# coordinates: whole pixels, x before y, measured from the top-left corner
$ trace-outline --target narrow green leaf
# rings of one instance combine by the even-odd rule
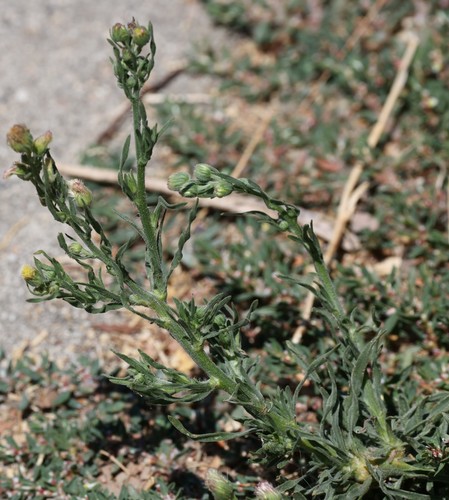
[[[131,139],[131,135],[128,135],[124,143],[121,154],[120,161],[119,169],[121,172],[128,158],[129,154],[130,145]]]
[[[191,439],[195,441],[204,442],[213,442],[230,440],[250,434],[254,430],[248,430],[240,432],[224,432],[208,433],[200,435],[201,434],[194,434],[187,430],[179,420],[171,416],[168,416],[168,419],[177,430]]]

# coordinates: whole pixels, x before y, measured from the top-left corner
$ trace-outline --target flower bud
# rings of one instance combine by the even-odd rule
[[[127,78],[126,83],[127,87],[131,88],[131,89],[135,87],[137,83],[138,83],[136,78],[132,76],[131,76]]]
[[[48,147],[48,146],[52,139],[52,135],[51,131],[48,131],[43,134],[34,140],[34,146],[35,150],[38,155],[41,155],[45,153]]]
[[[49,284],[48,283],[46,293],[49,295],[56,295],[59,291],[60,287],[57,283],[53,282]]]
[[[220,328],[222,328],[226,326],[226,317],[221,313],[220,313],[216,315],[213,320],[213,324],[219,327]]]
[[[79,242],[72,242],[68,247],[68,249],[73,255],[81,257],[90,257],[92,256],[90,252],[85,249]]]
[[[24,125],[20,124],[16,124],[11,128],[7,134],[7,143],[15,152],[22,153],[31,153],[34,149],[33,138],[31,134],[29,129]]]
[[[5,179],[6,179],[14,175],[15,175],[21,179],[24,179],[27,173],[29,173],[27,170],[27,166],[23,163],[18,162],[14,162],[14,164],[4,172],[3,177]]]
[[[202,163],[203,164],[197,164],[194,168],[194,174],[197,180],[201,182],[207,182],[211,180],[213,170],[215,170],[210,165]]]
[[[232,185],[226,181],[221,180],[215,185],[214,190],[214,195],[219,198],[221,198],[227,196],[232,193],[233,189]]]
[[[268,481],[263,481],[257,486],[255,490],[256,498],[262,500],[282,500],[282,496]]]
[[[168,188],[173,191],[180,191],[190,180],[190,175],[185,172],[178,172],[169,176],[167,183]]]
[[[215,469],[209,469],[206,479],[206,484],[208,488],[212,493],[215,500],[231,500],[235,498],[234,492],[234,488],[231,482],[227,479]]]
[[[57,176],[57,172],[55,164],[53,159],[49,156],[47,156],[44,161],[44,167],[47,173],[49,183],[51,184],[55,181]]]
[[[123,176],[123,182],[126,187],[131,195],[135,195],[137,192],[137,181],[135,175],[131,172],[125,172]]]
[[[31,282],[36,279],[38,275],[37,270],[36,268],[27,264],[26,264],[22,266],[21,271],[21,275],[23,279],[27,282]]]
[[[92,199],[92,193],[85,185],[80,179],[74,179],[67,182],[69,195],[74,199],[76,205],[81,208],[88,207],[91,205]]]
[[[79,254],[82,252],[83,248],[81,244],[77,242],[75,242],[71,244],[68,247],[71,252],[75,254]]]
[[[127,27],[120,23],[116,23],[112,28],[110,33],[111,37],[112,40],[117,43],[124,43],[130,39],[130,34],[127,28]]]
[[[148,43],[150,39],[150,33],[147,28],[140,26],[136,26],[136,27],[132,29],[132,39],[135,44],[139,47],[142,47]]]
[[[192,185],[186,190],[181,192],[182,196],[187,197],[197,197],[199,193],[198,186],[196,185]]]
[[[131,63],[134,59],[134,57],[133,52],[126,48],[122,50],[122,59],[124,63]]]

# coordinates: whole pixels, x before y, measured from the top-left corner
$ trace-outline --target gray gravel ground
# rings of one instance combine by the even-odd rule
[[[185,55],[193,42],[220,36],[197,1],[191,0],[42,0],[34,2],[27,0],[2,1],[0,15],[0,38],[2,69],[0,85],[0,164],[4,171],[16,159],[16,155],[7,149],[4,137],[13,123],[26,123],[36,136],[50,128],[53,134],[52,152],[57,161],[76,162],[82,152],[111,118],[124,99],[115,84],[109,59],[110,47],[106,41],[109,27],[118,21],[125,22],[134,17],[143,24],[152,19],[158,49],[154,77],[162,76]],[[15,178],[0,181],[0,344],[10,354],[37,338],[40,349],[48,350],[52,356],[73,355],[82,351],[88,337],[96,336],[91,326],[93,317],[62,302],[31,304],[24,302],[29,295],[20,276],[20,268],[25,263],[31,263],[33,250],[44,249],[56,257],[62,253],[54,239],[61,229],[39,203],[30,185]],[[202,83],[183,77],[169,87],[170,92],[195,92]],[[107,313],[108,321],[115,321],[114,313]]]

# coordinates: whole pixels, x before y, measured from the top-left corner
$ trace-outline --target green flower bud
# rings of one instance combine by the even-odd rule
[[[214,195],[217,197],[221,198],[227,196],[232,193],[233,189],[232,185],[226,181],[221,180],[216,183],[216,184],[214,188]]]
[[[53,159],[49,156],[47,156],[44,161],[44,167],[47,173],[48,179],[51,184],[55,181],[57,176],[57,172],[55,164]]]
[[[56,295],[59,291],[60,288],[58,284],[53,282],[54,283],[50,283],[47,288],[47,293],[50,295]]]
[[[289,223],[287,221],[283,220],[281,220],[280,222],[279,220],[278,226],[280,230],[284,231],[288,230],[289,226]]]
[[[263,481],[256,487],[255,492],[257,499],[266,500],[282,500],[282,496],[268,481]]]
[[[112,40],[117,43],[125,43],[130,40],[130,34],[127,28],[127,27],[120,23],[116,23],[112,28],[110,34]]]
[[[22,153],[30,153],[34,151],[34,147],[33,138],[31,134],[29,129],[24,125],[20,124],[16,124],[11,128],[7,134],[7,143],[15,152]]]
[[[27,174],[29,174],[29,170],[28,172],[27,167],[24,163],[17,162],[13,162],[15,163],[3,173],[3,178],[6,179],[14,175],[15,175],[21,179],[25,179]]]
[[[34,140],[34,147],[37,154],[40,155],[44,154],[47,150],[48,146],[50,143],[52,139],[52,135],[51,131],[48,131],[43,134]]]
[[[212,177],[212,172],[216,169],[213,169],[210,165],[202,163],[204,164],[197,164],[194,168],[194,174],[197,180],[201,182],[206,182],[210,181]]]
[[[88,251],[78,242],[73,242],[68,246],[68,250],[73,254],[80,257],[90,257],[93,255]]]
[[[129,63],[133,61],[134,59],[134,57],[133,52],[126,48],[122,50],[122,59],[124,63]]]
[[[182,196],[187,197],[197,197],[199,193],[199,191],[198,186],[194,185],[191,185],[187,190],[183,191],[181,189],[181,192]]]
[[[68,247],[71,252],[75,254],[80,254],[83,249],[82,245],[80,243],[76,242],[73,243],[68,246],[70,247]]]
[[[214,325],[219,326],[217,327],[222,328],[226,326],[226,317],[221,313],[220,313],[216,315],[213,320]]]
[[[151,36],[150,33],[147,28],[140,26],[136,26],[132,31],[132,39],[135,44],[139,47],[143,47],[145,45],[149,42]]]
[[[135,195],[137,192],[137,181],[135,175],[131,172],[126,172],[123,176],[123,180],[124,184],[128,190],[130,195]]]
[[[126,83],[127,87],[132,88],[136,86],[137,82],[136,78],[132,76],[131,76],[127,78]]]
[[[77,179],[72,179],[74,180],[68,181],[68,190],[69,194],[74,200],[76,205],[81,208],[88,207],[91,205],[92,199],[92,193],[85,185],[81,180]]]
[[[215,469],[209,469],[206,479],[206,485],[213,495],[215,500],[231,500],[235,498],[233,484]]]
[[[168,187],[170,190],[179,192],[190,180],[190,175],[184,172],[178,172],[169,176],[167,183]]]

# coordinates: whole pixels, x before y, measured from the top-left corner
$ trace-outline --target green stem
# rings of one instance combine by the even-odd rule
[[[184,328],[173,316],[170,306],[150,293],[143,290],[133,281],[126,280],[126,283],[136,295],[138,295],[146,305],[154,311],[171,335],[190,357],[201,370],[209,377],[218,381],[217,387],[231,396],[238,396],[243,398],[242,404],[248,413],[256,418],[271,422],[272,426],[280,433],[292,428],[292,422],[273,411],[267,411],[269,405],[265,399],[258,393],[256,389],[243,382],[237,382],[230,377],[218,366],[213,361],[206,353],[203,348],[193,345],[190,339],[192,336],[187,333]]]
[[[151,218],[151,214],[146,201],[145,174],[146,165],[150,159],[146,157],[146,153],[142,149],[141,144],[137,137],[139,134],[143,141],[146,130],[143,130],[140,102],[138,95],[131,100],[133,117],[135,143],[137,162],[137,191],[135,200],[134,200],[139,213],[143,229],[144,238],[147,250],[147,260],[149,261],[151,272],[151,285],[153,289],[163,297],[166,295],[166,284],[164,281],[164,275],[159,254],[159,250],[157,236],[157,230]]]

